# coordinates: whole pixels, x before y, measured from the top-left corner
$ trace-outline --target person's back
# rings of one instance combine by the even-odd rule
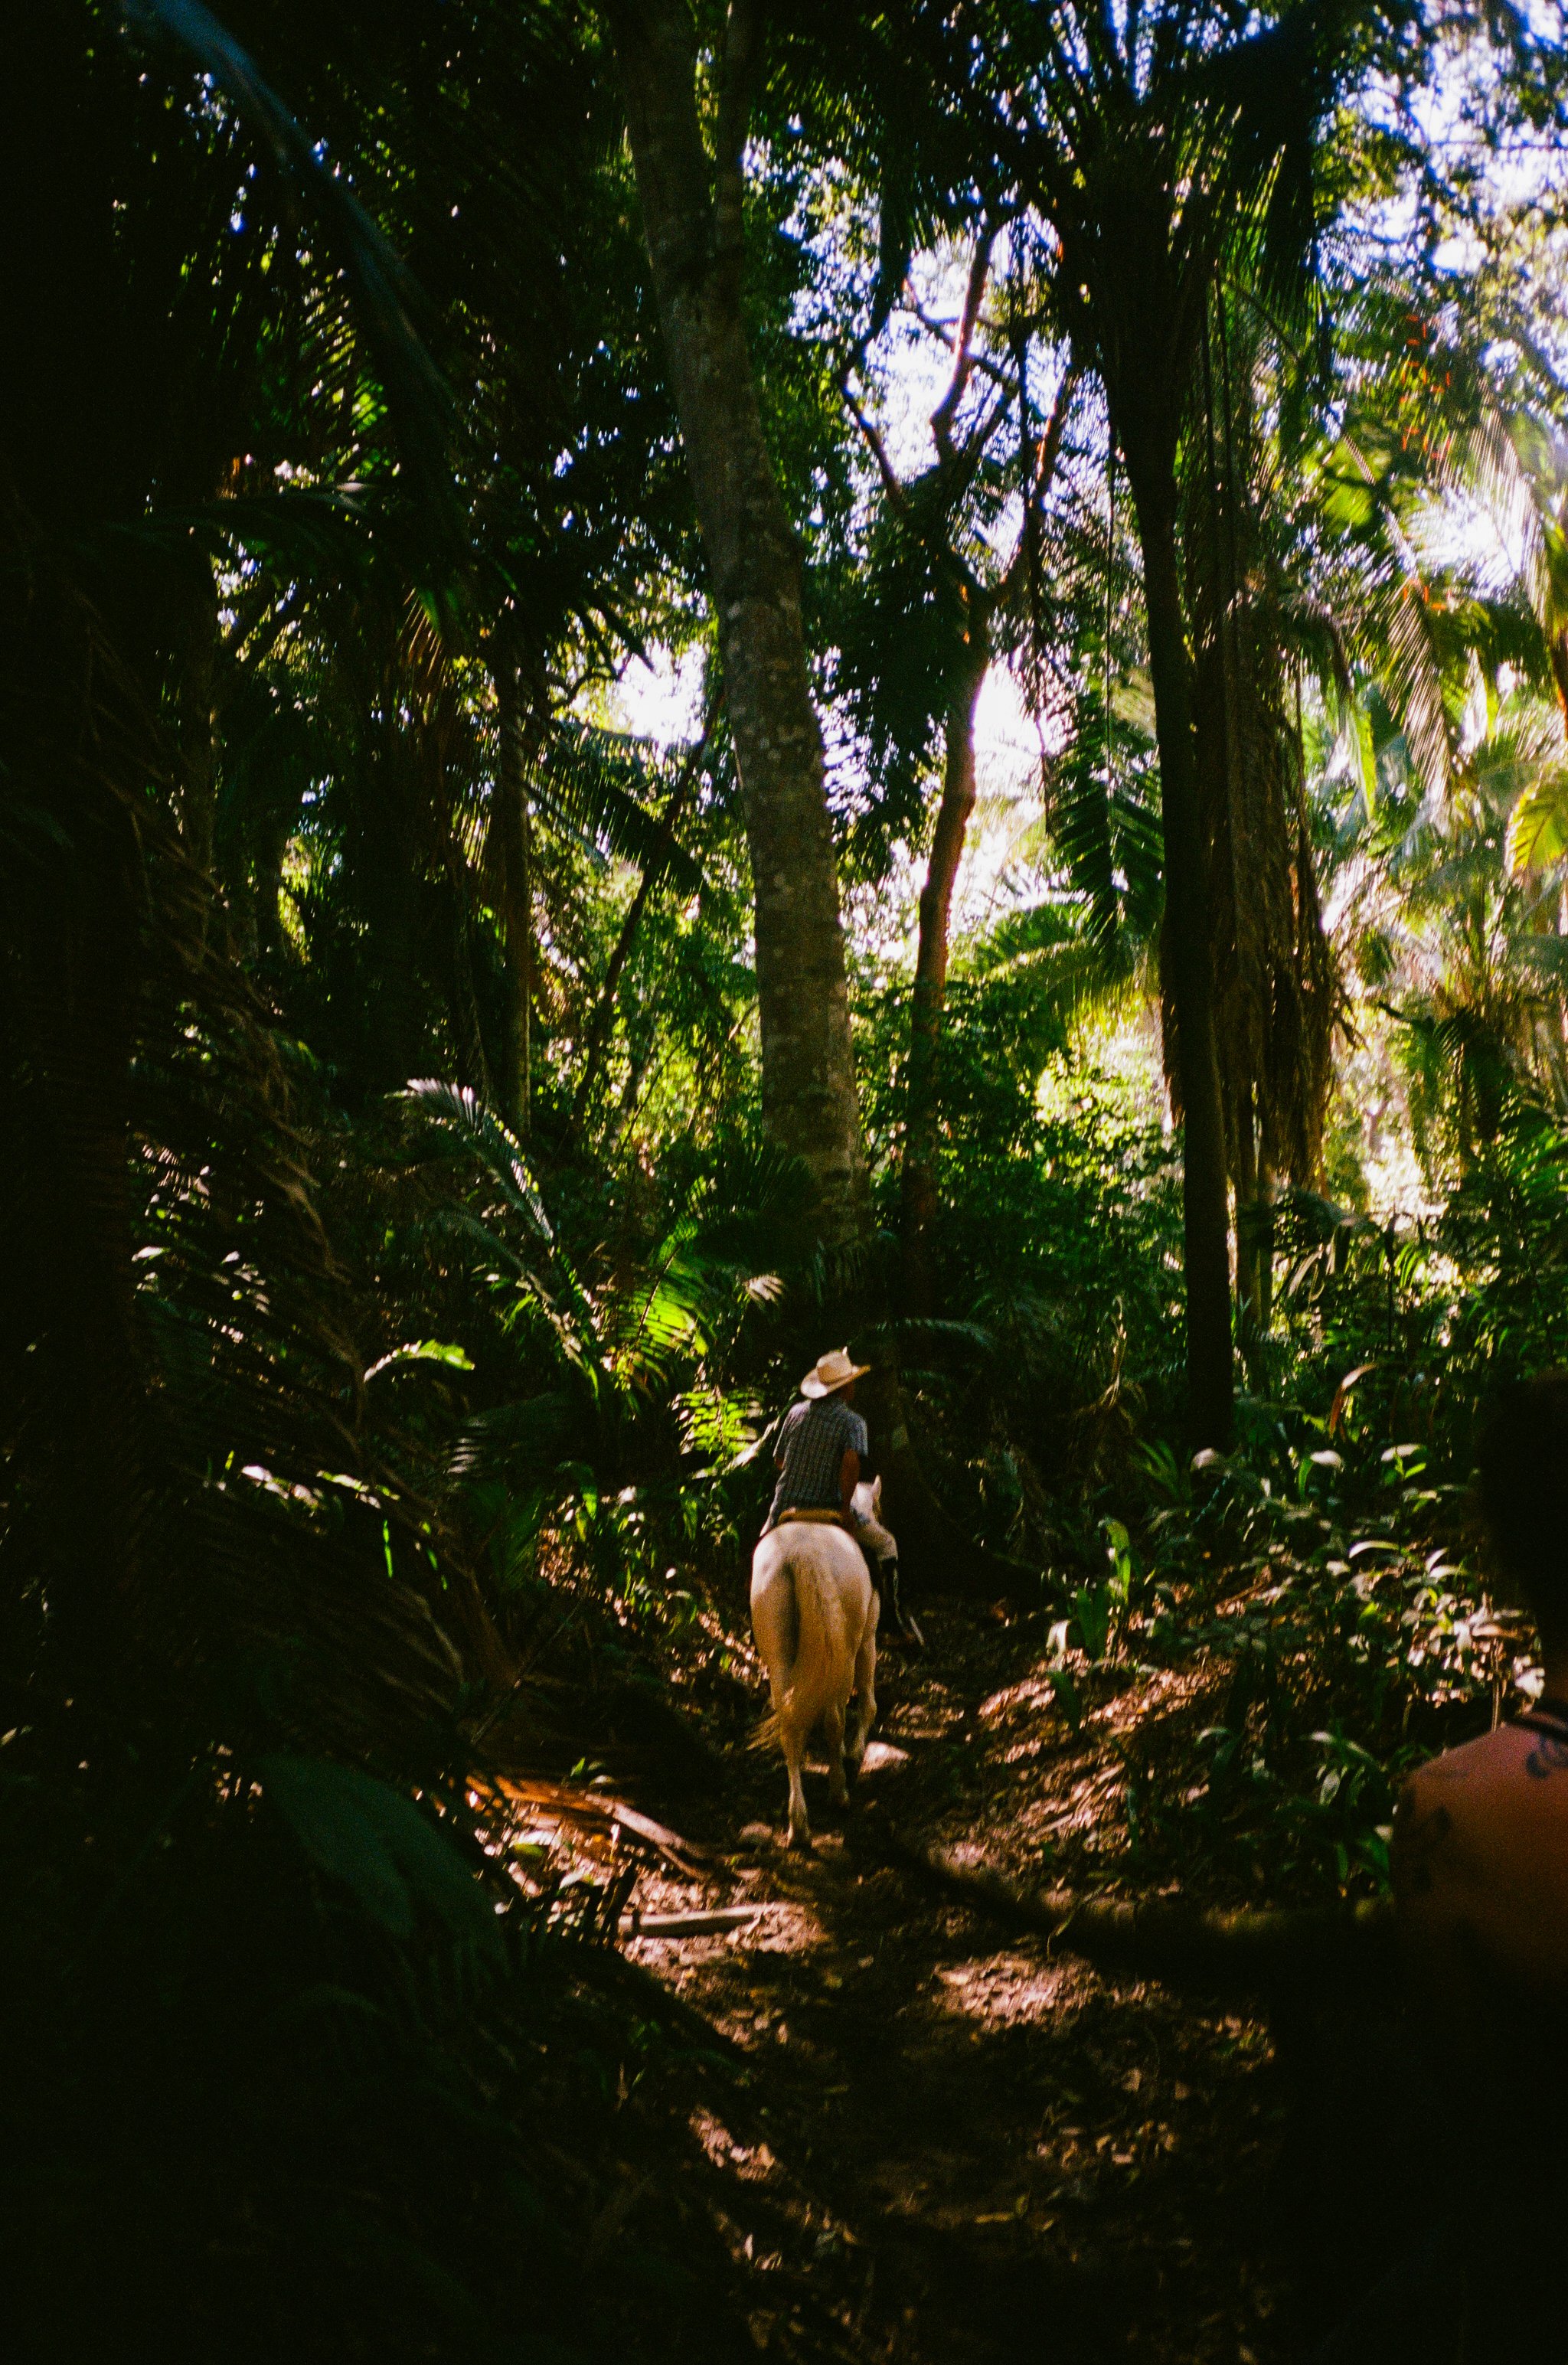
[[[881,1484],[860,1490],[866,1501],[857,1508],[857,1489],[866,1471],[868,1430],[854,1406],[855,1385],[868,1367],[853,1364],[846,1350],[834,1350],[823,1355],[801,1382],[801,1400],[789,1410],[780,1426],[774,1456],[778,1477],[762,1534],[792,1519],[826,1519],[842,1525],[860,1543],[872,1586],[890,1614],[889,1631],[920,1646],[924,1641],[918,1626],[904,1611],[900,1597],[896,1541],[878,1515]]]
[[[1504,1578],[1529,1603],[1539,1629],[1544,1663],[1544,1693],[1536,1709],[1418,1768],[1406,1787],[1396,1811],[1393,1869],[1405,1953],[1415,1994],[1447,2010],[1484,2004],[1490,1991],[1568,1999],[1568,1373],[1552,1373],[1506,1391],[1484,1430],[1477,1462],[1481,1500],[1491,1547]]]
[[[787,1511],[834,1511],[849,1525],[853,1496],[868,1451],[866,1422],[853,1407],[855,1384],[866,1367],[854,1365],[842,1350],[823,1356],[801,1383],[801,1398],[785,1416],[774,1452],[778,1477],[767,1524],[771,1529]]]
[[[1399,1804],[1395,1826],[1394,1877],[1400,1922],[1413,1985],[1428,2002],[1484,2010],[1495,1990],[1568,1998],[1568,1703],[1549,1693],[1539,1710],[1433,1760],[1411,1777]]]
[[[1406,1783],[1395,1813],[1393,1873],[1405,1981],[1449,2139],[1426,2171],[1430,2232],[1316,2354],[1320,2364],[1485,2364],[1525,2348],[1540,2365],[1568,2359],[1568,2319],[1560,2302],[1558,2263],[1568,2198],[1560,2106],[1568,2099],[1568,1373],[1554,1373],[1504,1392],[1482,1436],[1477,1472],[1489,1540],[1502,1575],[1535,1614],[1544,1663],[1544,1691],[1537,1708],[1418,1768]]]

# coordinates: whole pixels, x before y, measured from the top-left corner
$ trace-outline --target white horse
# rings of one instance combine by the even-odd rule
[[[831,1799],[840,1810],[847,1805],[846,1772],[857,1774],[875,1714],[876,1638],[879,1606],[860,1545],[841,1526],[788,1519],[761,1538],[754,1554],[750,1598],[754,1634],[768,1672],[773,1707],[790,1777],[790,1845],[809,1847],[810,1836],[801,1776],[807,1740],[820,1721],[825,1735]],[[885,1563],[896,1564],[897,1543],[879,1521],[880,1479],[857,1487],[853,1504],[872,1551]],[[856,1706],[846,1743],[846,1721],[852,1694]]]

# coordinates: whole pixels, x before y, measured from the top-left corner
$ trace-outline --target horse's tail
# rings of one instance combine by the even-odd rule
[[[794,1721],[814,1721],[832,1697],[834,1650],[832,1618],[822,1572],[804,1554],[788,1563],[794,1597],[797,1624],[795,1654],[781,1706]]]
[[[754,1738],[759,1747],[778,1734],[780,1721],[809,1728],[833,1702],[842,1687],[835,1678],[848,1672],[837,1664],[846,1654],[831,1576],[816,1566],[812,1549],[788,1549],[773,1570],[773,1585],[782,1576],[788,1586],[791,1617],[778,1617],[783,1606],[775,1591],[766,1626],[758,1625],[758,1639],[767,1661],[774,1698],[774,1712]]]

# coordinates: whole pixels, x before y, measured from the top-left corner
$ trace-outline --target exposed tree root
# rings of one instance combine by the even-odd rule
[[[857,1844],[920,1874],[970,1907],[1014,1928],[1036,1933],[1106,1970],[1126,1971],[1183,1989],[1218,1994],[1278,1996],[1347,1977],[1374,1980],[1392,1970],[1394,1956],[1394,1914],[1387,1900],[1364,1900],[1341,1906],[1226,1910],[1194,1907],[1175,1900],[1133,1902],[1023,1889],[988,1867],[960,1861],[946,1851],[910,1841],[873,1808],[851,1826]]]

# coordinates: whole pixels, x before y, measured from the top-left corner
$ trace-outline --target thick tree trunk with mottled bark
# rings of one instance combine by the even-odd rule
[[[1189,674],[1178,577],[1174,473],[1124,435],[1123,447],[1138,521],[1160,768],[1165,896],[1161,967],[1167,1014],[1167,1061],[1182,1106],[1189,1421],[1194,1444],[1225,1449],[1233,1432],[1233,1379],[1226,1160],[1216,1050],[1210,937]]]
[[[909,1317],[926,1317],[934,1311],[932,1250],[938,1205],[939,1066],[946,987],[951,904],[968,825],[976,800],[974,727],[977,703],[989,665],[989,651],[982,625],[972,625],[967,663],[954,686],[946,718],[943,790],[920,904],[902,1177],[901,1268],[903,1310]]]
[[[687,0],[611,0],[605,12],[612,28],[664,342],[711,578],[754,878],[764,1119],[773,1138],[802,1159],[813,1176],[821,1236],[830,1247],[846,1246],[864,1233],[868,1205],[855,1083],[836,870],[802,622],[800,553],[767,451],[744,321],[741,284],[742,153],[753,34],[744,0],[732,5],[714,164],[699,131],[696,38]]]

